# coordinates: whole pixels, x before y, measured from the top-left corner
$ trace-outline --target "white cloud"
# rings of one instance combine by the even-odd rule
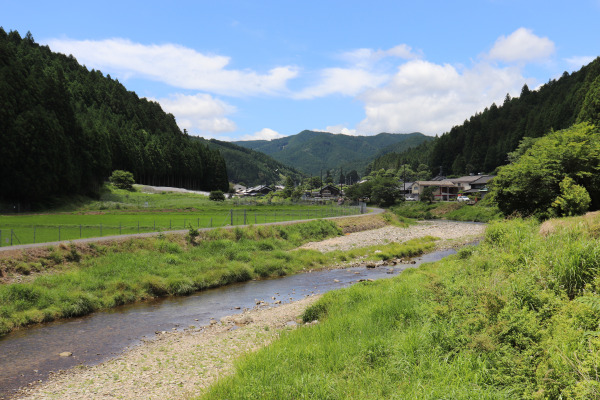
[[[164,110],[175,115],[178,125],[182,130],[187,129],[190,134],[198,134],[212,137],[216,133],[232,132],[237,129],[236,124],[225,116],[235,112],[236,108],[228,104],[207,94],[186,95],[182,94],[174,94],[167,98],[157,99],[151,99],[159,102]]]
[[[265,75],[249,70],[237,70],[225,69],[230,61],[229,57],[217,55],[206,55],[189,48],[173,44],[145,45],[118,38],[98,41],[62,39],[52,39],[47,42],[52,50],[75,56],[79,62],[95,69],[115,71],[121,78],[139,77],[161,82],[179,88],[206,91],[222,95],[241,96],[264,94],[275,94],[287,91],[286,85],[289,80],[295,78],[299,72],[293,66],[283,66],[270,69]]]
[[[271,129],[267,128],[263,128],[263,129],[251,135],[247,135],[243,136],[240,140],[270,140],[280,138],[285,136]]]
[[[419,57],[410,46],[402,44],[386,50],[362,48],[342,53],[338,57],[351,65],[345,68],[339,67],[321,69],[318,73],[317,83],[309,86],[292,95],[295,99],[309,99],[337,94],[345,96],[355,96],[367,89],[376,87],[389,80],[390,76],[385,67],[380,65],[381,60],[392,57],[406,59],[414,59]]]
[[[565,60],[568,64],[572,71],[578,70],[582,67],[592,62],[597,57],[589,56],[580,56],[576,57],[566,58]]]
[[[520,28],[508,36],[502,36],[497,39],[493,47],[490,51],[488,55],[490,59],[506,62],[528,62],[542,60],[546,59],[555,52],[555,45],[550,39],[537,36],[529,29],[524,28]]]
[[[368,88],[375,87],[383,83],[390,78],[388,75],[375,73],[362,69],[328,68],[320,71],[320,82],[313,86],[308,87],[292,96],[297,99],[309,99],[337,94],[349,96],[354,96]]]
[[[460,70],[448,64],[441,65],[421,60],[412,60],[401,65],[394,76],[384,87],[368,90],[359,97],[365,102],[366,118],[357,125],[357,132],[365,134],[374,134],[382,132],[390,132],[394,133],[418,131],[427,134],[440,134],[461,123],[470,116],[495,102],[499,104],[508,92],[512,95],[518,95],[523,84],[527,81],[521,74],[519,68],[498,68],[485,63],[480,63],[469,69]]]
[[[387,50],[380,50],[382,49],[375,50],[367,48],[356,49],[351,51],[342,53],[340,58],[354,65],[362,68],[366,68],[371,66],[382,59],[389,57],[394,57],[407,60],[419,58],[420,54],[413,52],[412,48],[405,44],[401,44]]]

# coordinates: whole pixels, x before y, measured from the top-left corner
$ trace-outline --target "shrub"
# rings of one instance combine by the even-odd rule
[[[575,184],[574,180],[569,177],[565,177],[559,185],[560,187],[560,194],[552,204],[552,207],[557,210],[559,215],[564,216],[575,216],[584,214],[589,208],[591,201],[590,195],[584,187],[579,185]]]
[[[115,170],[112,174],[109,179],[112,184],[116,187],[120,189],[131,190],[133,189],[133,185],[135,182],[133,175],[131,172],[120,170]]]
[[[219,190],[215,190],[217,191],[211,191],[209,195],[209,200],[214,201],[223,201],[225,200],[225,196],[223,192]]]

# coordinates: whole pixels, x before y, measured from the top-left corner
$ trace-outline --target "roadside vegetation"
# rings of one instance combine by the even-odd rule
[[[404,272],[393,279],[361,283],[348,288],[327,293],[304,313],[304,321],[320,320],[317,324],[282,333],[281,339],[263,349],[240,360],[235,375],[220,380],[202,399],[281,398],[324,399],[437,398],[469,399],[558,398],[590,399],[600,397],[600,341],[599,337],[600,305],[600,241],[600,215],[596,213],[581,217],[550,220],[541,225],[533,219],[492,222],[481,245],[463,248],[457,254],[439,262]]]
[[[0,285],[0,335],[22,326],[64,318],[81,316],[99,310],[156,297],[191,294],[201,290],[249,280],[280,276],[360,259],[376,260],[417,255],[435,246],[435,238],[426,238],[401,244],[392,243],[384,246],[362,248],[346,252],[337,251],[325,254],[311,250],[293,250],[304,243],[342,234],[343,230],[332,221],[318,220],[310,222],[283,226],[252,226],[244,228],[218,229],[198,233],[193,227],[187,235],[163,235],[155,238],[133,239],[106,244],[62,245],[55,248],[37,249],[22,253],[20,257],[0,258],[0,272],[4,277],[18,275],[11,282]]]

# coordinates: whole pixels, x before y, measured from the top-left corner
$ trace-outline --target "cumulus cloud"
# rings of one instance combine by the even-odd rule
[[[543,60],[547,58],[555,52],[555,45],[550,39],[543,37],[536,36],[530,29],[520,28],[508,36],[502,36],[498,38],[488,55],[490,59],[495,60],[512,63],[513,62],[527,62]]]
[[[354,96],[368,88],[375,87],[383,83],[389,79],[389,75],[375,73],[367,70],[359,69],[335,68],[329,68],[321,70],[320,75],[319,82],[313,86],[309,86],[292,96],[297,99],[309,99],[337,94],[349,96]]]
[[[96,69],[116,71],[121,78],[139,77],[165,83],[178,88],[206,91],[222,95],[241,96],[263,94],[274,94],[286,91],[286,83],[297,76],[298,72],[294,66],[283,66],[272,68],[265,75],[249,70],[240,70],[226,69],[231,59],[225,56],[203,54],[189,48],[175,44],[147,45],[133,42],[129,40],[116,38],[97,41],[87,40],[53,39],[48,41],[48,45],[55,51],[74,55],[79,62]]]
[[[495,102],[501,102],[507,93],[518,94],[523,84],[527,81],[516,67],[498,68],[485,63],[479,63],[471,68],[460,69],[448,64],[441,65],[422,60],[412,60],[401,65],[394,76],[385,86],[366,91],[359,97],[364,101],[366,118],[358,124],[357,131],[366,134],[373,134],[381,132],[409,132],[418,131],[428,135],[440,134],[461,123],[470,116]]]
[[[251,135],[247,135],[243,136],[240,140],[270,140],[280,138],[285,136],[271,129],[267,128],[263,128],[263,129]]]
[[[345,96],[355,96],[367,89],[377,87],[389,80],[390,75],[385,71],[385,67],[380,67],[377,63],[386,58],[414,59],[419,57],[410,46],[402,44],[386,50],[363,48],[342,53],[338,57],[350,65],[346,67],[324,68],[318,72],[316,83],[307,87],[292,95],[295,99],[309,99],[338,94]]]
[[[190,134],[199,134],[209,136],[216,133],[234,132],[237,129],[236,124],[225,116],[235,112],[236,108],[228,104],[207,94],[186,95],[182,94],[174,94],[166,98],[158,99],[151,99],[159,102],[164,110],[175,115],[178,125],[182,130],[187,129]]]

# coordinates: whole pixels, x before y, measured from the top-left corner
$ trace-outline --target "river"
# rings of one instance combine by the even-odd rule
[[[379,279],[392,277],[408,267],[414,267],[426,262],[436,261],[455,252],[453,249],[433,252],[414,259],[416,264],[369,269],[362,267],[318,271],[293,275],[275,279],[252,281],[200,292],[187,297],[174,297],[124,306],[104,312],[95,313],[85,317],[59,321],[16,331],[0,339],[0,400],[12,397],[20,387],[47,379],[51,373],[81,365],[94,365],[114,357],[131,347],[138,345],[145,339],[151,339],[158,333],[165,331],[183,330],[191,325],[200,326],[209,324],[211,319],[218,319],[255,307],[258,301],[272,302],[279,300],[284,303],[300,299],[311,294],[319,294],[351,285],[361,279]],[[60,352],[70,352],[73,356],[61,357]]]

